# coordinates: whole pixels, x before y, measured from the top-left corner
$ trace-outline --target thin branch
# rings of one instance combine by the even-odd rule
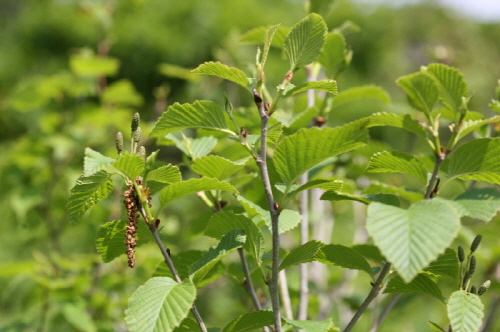
[[[436,161],[435,166],[428,185],[424,198],[428,199],[432,198],[433,192],[434,194],[437,190],[436,185],[438,178],[438,174],[441,166],[445,159],[446,154],[442,153],[440,155],[436,155]]]
[[[300,264],[299,285],[299,296],[298,319],[301,320],[307,320],[308,309],[309,291],[308,287],[309,277],[308,269],[310,264],[302,263],[304,264]],[[309,203],[308,197],[309,191],[305,190],[300,193],[300,213],[302,217],[300,228],[300,243],[303,244],[307,243],[309,239],[309,211],[308,207]],[[300,177],[300,185],[305,184],[308,180],[308,174],[306,173]]]
[[[388,304],[384,309],[375,323],[372,327],[369,332],[377,332],[387,315],[398,301],[402,295],[403,294],[397,294],[393,296]]]
[[[382,283],[384,282],[386,275],[390,272],[391,263],[387,262],[383,267],[376,281],[373,285],[372,289],[360,307],[356,312],[347,326],[344,330],[344,332],[348,332],[352,330],[359,319],[369,305],[373,300],[379,293],[382,287]]]
[[[290,319],[294,319],[292,307],[289,293],[288,288],[288,283],[286,278],[286,274],[284,270],[283,270],[279,272],[279,286],[282,302],[284,313],[286,318]]]

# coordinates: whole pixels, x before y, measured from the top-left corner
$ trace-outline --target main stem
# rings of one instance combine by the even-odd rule
[[[269,285],[272,307],[274,315],[274,320],[275,332],[282,332],[281,319],[278,284],[279,270],[279,255],[280,241],[278,225],[279,219],[279,212],[273,197],[267,166],[267,136],[269,116],[266,107],[261,98],[257,94],[256,98],[256,102],[261,119],[261,146],[259,156],[256,157],[256,162],[260,171],[265,191],[266,199],[268,203],[272,224],[272,241],[273,245],[272,252],[272,263],[271,280]]]
[[[344,330],[344,332],[350,332],[353,328],[361,316],[373,300],[379,293],[381,289],[382,284],[386,276],[390,272],[391,263],[387,262],[383,267],[376,281],[373,285],[372,289],[360,307],[356,312],[347,326]]]

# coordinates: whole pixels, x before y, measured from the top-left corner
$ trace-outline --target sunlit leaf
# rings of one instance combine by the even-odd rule
[[[459,212],[463,215],[482,220],[486,222],[490,221],[497,213],[500,208],[500,192],[493,188],[482,188],[478,189],[472,189],[456,197],[454,201],[458,204]]]
[[[129,305],[125,313],[125,320],[130,331],[133,332],[149,332],[162,331],[169,332],[179,325],[188,314],[192,306],[196,296],[196,287],[189,281],[178,283],[172,279],[167,277],[156,277],[150,279],[143,285],[139,287],[129,299]]]
[[[96,173],[105,169],[115,161],[115,159],[110,158],[103,155],[98,152],[91,149],[87,147],[85,150],[84,163],[84,176],[90,176]]]
[[[441,102],[456,113],[462,112],[463,98],[468,97],[468,92],[467,85],[462,74],[456,69],[444,64],[439,64],[435,63],[423,68],[423,72],[428,74],[436,82],[439,92],[439,98]]]
[[[143,98],[136,90],[133,85],[130,81],[126,79],[122,79],[111,84],[105,89],[102,95],[102,102],[106,104],[120,105],[125,106],[141,106],[144,102]]]
[[[304,91],[312,90],[323,91],[336,95],[338,91],[337,89],[337,85],[336,81],[332,80],[324,80],[320,81],[313,81],[304,83],[297,86],[287,91],[286,96],[291,96]]]
[[[191,139],[183,135],[182,140],[179,139],[172,134],[167,134],[166,138],[170,140],[185,154],[193,159],[200,158],[205,156],[209,154],[217,144],[217,139],[212,136],[207,136]]]
[[[272,311],[264,310],[255,311],[248,313],[242,315],[236,318],[226,325],[220,332],[243,332],[245,331],[259,329],[265,326],[270,326],[274,324],[274,316]]]
[[[163,166],[149,172],[147,179],[149,181],[154,181],[169,184],[181,181],[182,179],[181,174],[178,167],[170,164],[169,165]]]
[[[360,270],[365,272],[372,276],[372,272],[371,268],[369,264],[363,256],[353,249],[340,245],[329,244],[324,246],[319,249],[316,255],[315,259],[320,262],[327,264],[332,264],[346,268]]]
[[[336,74],[343,64],[346,53],[346,42],[344,37],[341,33],[335,32],[329,32],[326,37],[323,51],[317,60],[325,69],[327,78],[334,78]]]
[[[365,119],[369,122],[365,125],[368,127],[385,126],[395,127],[403,129],[413,133],[417,135],[422,138],[427,139],[427,134],[425,130],[419,122],[411,117],[409,114],[399,115],[391,113],[377,113]]]
[[[393,186],[388,184],[375,181],[372,181],[369,187],[363,190],[363,194],[367,195],[372,194],[377,194],[382,193],[395,195],[399,197],[403,198],[411,202],[416,202],[422,200],[424,195],[420,192],[410,191],[404,189],[404,188]]]
[[[375,202],[368,206],[367,215],[367,231],[387,259],[391,262],[405,282],[409,283],[422,269],[428,266],[430,262],[436,259],[451,243],[460,229],[460,217],[453,205],[443,200],[424,200],[414,204],[407,210],[396,207]]]
[[[392,152],[384,151],[375,154],[371,159],[366,170],[368,172],[394,172],[408,174],[415,177],[425,184],[427,183],[427,171],[424,164],[418,159],[408,154],[401,152]]]
[[[448,303],[448,317],[450,320],[453,332],[474,332],[478,331],[482,324],[482,319],[484,315],[484,307],[480,299],[477,295],[468,293],[464,291],[455,291],[450,297]]]
[[[374,100],[384,104],[391,104],[390,98],[386,91],[380,87],[372,85],[356,87],[341,91],[335,98],[332,105],[332,112],[335,112],[334,108],[335,109],[343,106],[348,103],[360,100],[366,99],[370,100]]]
[[[435,323],[431,321],[428,321],[429,326],[434,330],[440,332],[447,332],[440,327],[440,326]]]
[[[340,331],[335,327],[331,318],[322,321],[302,320],[295,320],[284,318],[287,324],[284,327],[287,331],[291,329],[287,329],[288,326],[292,328],[292,330],[300,329],[301,331],[308,332],[335,332]]]
[[[261,44],[266,42],[266,33],[274,26],[263,26],[250,30],[243,35],[240,40],[241,43],[254,44]],[[283,48],[286,36],[290,33],[290,28],[285,27],[280,25],[275,32],[271,41],[271,46],[279,48]]]
[[[495,123],[500,121],[500,116],[495,116],[487,119],[471,120],[467,120],[463,122],[464,123],[460,125],[460,130],[459,128],[458,134],[454,142],[456,144],[459,140],[475,130],[487,124],[491,123]]]
[[[261,58],[261,63],[264,68],[266,62],[270,47],[271,47],[273,40],[274,37],[276,33],[280,27],[280,24],[272,26],[270,28],[266,30],[264,38],[264,46]]]
[[[194,160],[192,166],[192,170],[197,173],[201,175],[213,178],[220,180],[223,180],[233,175],[244,168],[246,163],[247,159],[238,162],[234,162],[219,156],[213,155],[206,156]]]
[[[421,72],[411,74],[401,77],[397,80],[397,84],[406,92],[408,100],[411,106],[420,111],[429,114],[433,109],[438,100],[438,89],[433,79]]]
[[[88,49],[84,49],[78,54],[72,55],[69,62],[71,70],[77,75],[80,76],[96,77],[101,76],[112,76],[116,74],[119,68],[119,60],[115,58],[109,57],[103,57],[94,55],[93,52]]]
[[[247,76],[244,72],[237,68],[227,66],[219,62],[205,62],[192,71],[193,73],[200,74],[210,75],[219,77],[236,83],[244,87],[246,87],[250,84]]]
[[[391,279],[388,283],[383,293],[411,293],[416,292],[425,293],[430,295],[436,298],[440,301],[444,303],[443,297],[441,291],[435,282],[430,279],[427,275],[423,274],[418,274],[411,282],[405,283],[401,277],[397,276]]]
[[[313,261],[320,248],[324,246],[323,242],[313,240],[306,243],[295,248],[284,258],[279,267],[280,271],[285,269],[290,266]]]
[[[137,155],[132,155],[125,153],[120,156],[112,165],[112,166],[120,171],[124,174],[131,180],[135,180],[135,178],[143,173],[145,163],[144,159]]]

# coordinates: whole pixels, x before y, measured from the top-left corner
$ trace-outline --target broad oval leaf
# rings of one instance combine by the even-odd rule
[[[395,195],[399,197],[403,198],[411,202],[416,202],[422,200],[424,195],[420,192],[411,191],[405,190],[405,188],[398,187],[375,181],[372,181],[369,187],[364,190],[362,194],[369,195],[377,194],[381,193]]]
[[[129,299],[129,306],[125,312],[125,320],[130,331],[133,332],[170,332],[181,323],[188,314],[194,302],[196,295],[196,288],[191,282],[187,281],[182,283],[178,283],[172,279],[167,277],[155,277],[150,279],[143,285],[139,287]]]
[[[500,208],[500,192],[493,188],[482,188],[470,190],[462,194],[455,198],[454,202],[458,204],[459,212],[463,215],[482,220],[486,222],[490,221],[497,213]]]
[[[236,318],[226,325],[220,332],[243,332],[245,331],[259,329],[265,326],[270,326],[274,324],[274,316],[272,311],[264,310],[255,311],[248,313],[242,315]]]
[[[401,77],[397,80],[397,84],[406,92],[409,103],[416,109],[427,114],[430,114],[438,100],[438,89],[433,79],[421,72],[411,74]]]
[[[211,248],[197,261],[190,267],[190,278],[195,285],[201,281],[214,265],[218,263],[223,258],[233,251],[243,246],[246,241],[246,236],[244,231],[240,229],[235,229],[227,233],[220,241],[217,246]]]
[[[290,266],[305,263],[314,261],[316,255],[319,249],[325,245],[325,244],[319,241],[312,240],[295,248],[284,258],[279,267],[280,271],[285,269]]]
[[[169,165],[163,166],[149,172],[147,178],[148,181],[154,181],[169,184],[181,181],[182,179],[181,174],[178,167],[170,164]]]
[[[391,102],[390,97],[386,91],[380,87],[373,85],[366,85],[368,86],[363,86],[351,88],[340,92],[334,99],[331,112],[335,112],[334,109],[341,107],[345,104],[363,99],[373,100],[389,105]]]
[[[239,42],[249,44],[260,44],[264,43],[264,48],[267,41],[268,36],[266,36],[267,33],[270,37],[269,31],[275,26],[261,26],[247,31],[241,38]],[[285,40],[290,31],[290,28],[280,25],[274,33],[273,37],[270,42],[271,46],[279,48],[283,48]]]
[[[126,253],[125,236],[127,224],[127,220],[115,220],[102,225],[101,225],[97,234],[96,243],[96,248],[104,263],[110,262],[114,259]],[[137,247],[138,247],[150,241],[152,237],[145,223],[139,222],[137,225]]]
[[[327,128],[321,129],[317,128],[301,129],[295,134],[289,136],[280,141],[276,148],[273,161],[277,171],[285,184],[290,185],[296,182],[303,173],[330,157],[364,146],[368,136],[367,131],[360,123],[354,123],[335,128]]]
[[[219,156],[211,155],[200,158],[194,160],[192,166],[193,171],[201,175],[217,179],[221,181],[233,175],[244,168],[246,163],[248,159],[242,160],[244,161],[234,162]]]
[[[82,176],[77,179],[75,186],[71,189],[71,193],[66,207],[68,214],[69,223],[74,223],[78,222],[86,211],[99,201],[107,197],[113,189],[113,183],[110,178],[110,175],[104,171],[101,171],[90,176]]]
[[[291,71],[295,71],[299,68],[309,64],[316,60],[321,53],[324,43],[327,31],[327,27],[323,19],[320,15],[312,13],[293,26],[285,41],[284,48],[291,65]]]
[[[84,170],[83,175],[87,177],[92,175],[105,169],[115,161],[115,159],[107,157],[103,155],[98,152],[91,149],[88,146],[85,150],[84,163]]]
[[[192,73],[210,75],[219,77],[236,83],[244,87],[246,87],[250,84],[247,76],[244,72],[237,68],[233,67],[229,67],[219,62],[207,62],[202,64],[192,71]]]
[[[436,298],[440,301],[444,303],[444,300],[441,291],[435,282],[430,279],[427,275],[423,274],[418,274],[411,282],[405,283],[401,277],[397,276],[391,279],[388,283],[383,293],[411,293],[416,292],[425,293],[430,295]]]
[[[172,202],[184,196],[201,191],[214,190],[224,190],[231,191],[237,193],[238,191],[233,186],[226,182],[219,181],[215,179],[205,177],[200,179],[192,179],[185,181],[177,182],[170,185],[161,191],[159,197],[160,203],[162,208]]]
[[[247,237],[244,247],[255,259],[258,264],[260,265],[264,251],[265,243],[263,235],[259,228],[252,220],[245,216],[236,214],[229,212],[222,211],[213,215],[210,219],[203,234],[215,238],[220,239],[231,230],[238,229],[244,230]]]
[[[423,72],[426,73],[435,80],[439,91],[439,98],[445,105],[456,113],[463,112],[463,98],[468,97],[468,92],[467,85],[461,73],[456,69],[446,65],[435,63],[423,68]]]
[[[355,250],[345,246],[339,245],[330,244],[324,246],[319,249],[316,255],[315,259],[322,263],[328,264],[332,264],[346,268],[359,270],[363,271],[367,273],[371,276],[373,276],[371,267],[365,258]]]
[[[346,42],[344,37],[341,33],[335,32],[331,32],[326,35],[323,51],[317,60],[325,69],[327,78],[334,78],[338,71],[343,65],[346,54]]]
[[[448,158],[448,175],[452,177],[458,177],[464,180],[469,180],[484,181],[496,184],[500,184],[500,139],[496,138],[484,138],[482,139],[477,139],[462,145],[450,154]]]
[[[456,252],[452,249],[448,248],[445,253],[441,255],[434,261],[430,263],[428,267],[424,269],[424,272],[430,273],[437,276],[446,277],[454,279],[458,279],[459,268],[459,264]]]
[[[392,152],[384,151],[375,154],[371,159],[366,170],[368,172],[394,172],[408,174],[415,177],[425,184],[427,183],[427,171],[424,164],[418,159],[408,154],[401,152]]]
[[[459,140],[475,130],[487,124],[492,123],[499,122],[500,120],[500,116],[496,116],[486,119],[481,119],[475,120],[473,119],[464,121],[460,126],[457,136],[455,139],[454,144],[456,144]]]
[[[365,118],[367,122],[367,127],[383,126],[387,126],[399,128],[406,130],[415,134],[424,139],[428,138],[425,130],[419,122],[411,117],[409,114],[399,115],[391,113],[376,113],[371,116],[367,118]]]
[[[460,228],[460,217],[453,205],[443,200],[426,200],[415,203],[407,210],[392,206],[379,203],[373,203],[368,206],[367,215],[367,228],[368,232],[387,259],[391,262],[405,282],[409,283],[415,276],[449,246],[457,234]]]
[[[304,83],[294,87],[286,92],[286,97],[291,96],[301,92],[304,92],[310,90],[324,91],[335,95],[338,93],[337,86],[337,82],[333,80],[324,80],[320,81],[313,81]]]
[[[484,307],[480,299],[477,295],[465,292],[466,291],[456,291],[450,296],[447,307],[448,311],[448,317],[454,332],[473,332],[478,331],[481,326],[484,313]]]
[[[132,155],[127,153],[120,156],[112,165],[112,166],[120,171],[125,175],[132,181],[134,181],[136,177],[143,173],[144,169],[145,162],[143,158],[137,155]]]
[[[331,318],[322,321],[302,320],[295,320],[284,318],[287,324],[284,326],[284,330],[286,331],[299,329],[305,332],[337,332],[341,331],[334,327],[335,326]]]
[[[150,135],[150,136],[155,137],[163,136],[169,133],[180,130],[190,128],[222,131],[236,137],[236,134],[230,130],[228,128],[225,118],[225,111],[212,101],[197,101],[192,104],[182,104],[176,103],[170,106],[162,115],[155,125]]]

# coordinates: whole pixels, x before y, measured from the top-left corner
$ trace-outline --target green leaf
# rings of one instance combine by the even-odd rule
[[[189,318],[185,318],[177,328],[175,328],[173,332],[199,332],[201,331],[198,323],[194,320]]]
[[[149,181],[154,181],[169,184],[181,181],[182,179],[181,174],[178,167],[168,164],[168,165],[160,167],[156,169],[149,172],[147,179]]]
[[[456,197],[454,201],[458,204],[459,212],[463,215],[482,220],[486,222],[490,221],[500,209],[500,192],[492,188],[483,188],[479,189],[474,189],[466,192]]]
[[[418,159],[408,154],[400,152],[392,152],[384,151],[375,154],[371,159],[366,170],[368,172],[392,172],[408,174],[415,177],[425,184],[427,183],[427,171],[424,164]]]
[[[84,171],[83,175],[87,177],[92,175],[105,169],[115,161],[115,159],[110,158],[103,155],[98,152],[91,149],[87,147],[85,150],[84,163]]]
[[[74,223],[78,222],[86,211],[99,201],[107,197],[113,189],[113,183],[110,178],[110,175],[104,171],[101,171],[90,176],[82,176],[78,178],[75,185],[71,190],[70,196],[66,207],[68,214],[69,223]]]
[[[284,318],[288,325],[290,325],[296,329],[299,329],[305,332],[322,332],[339,331],[335,327],[333,322],[331,318],[321,321],[294,320]],[[283,330],[289,330],[286,325]]]
[[[102,57],[94,55],[93,52],[88,49],[84,49],[80,54],[71,55],[70,57],[69,64],[72,71],[74,73],[78,76],[90,77],[107,76],[111,76],[115,75],[118,71],[119,67],[119,60],[115,58],[109,57]]]
[[[324,246],[323,242],[313,240],[306,243],[295,248],[284,258],[279,267],[280,271],[285,269],[290,266],[313,261],[319,249]]]
[[[428,138],[427,137],[427,133],[420,123],[416,120],[412,118],[409,114],[399,115],[391,113],[376,113],[366,119],[368,123],[366,125],[368,128],[378,126],[387,126],[399,128],[406,130],[415,134],[424,139]]]
[[[411,282],[405,283],[401,277],[397,276],[391,279],[388,283],[383,293],[411,293],[416,292],[425,293],[430,295],[436,298],[440,301],[444,303],[443,297],[441,291],[435,282],[430,279],[427,275],[423,274],[418,274]]]
[[[228,128],[225,118],[225,111],[212,101],[197,101],[192,104],[183,104],[175,103],[168,108],[162,115],[151,132],[150,136],[155,137],[159,137],[175,131],[190,128],[222,131],[236,137],[236,134],[230,130]]]
[[[409,104],[416,109],[429,115],[432,111],[438,100],[438,89],[433,79],[421,72],[419,72],[401,77],[395,82],[406,92]]]
[[[496,138],[484,138],[482,139],[477,139],[462,145],[450,154],[448,158],[448,175],[452,177],[458,177],[464,180],[469,180],[484,181],[496,184],[500,184],[500,139]]]
[[[125,234],[126,232],[127,220],[115,220],[102,225],[99,229],[96,240],[96,245],[97,251],[100,255],[104,263],[110,262],[114,259],[126,253]],[[137,225],[137,247],[138,247],[150,241],[152,237],[145,223],[139,222]]]
[[[343,181],[337,180],[315,179],[308,182],[302,185],[292,185],[288,193],[288,197],[293,196],[302,191],[317,188],[324,190],[338,190],[342,189]],[[282,192],[285,193],[287,185],[283,184],[276,184],[275,187]]]
[[[217,179],[221,181],[233,175],[244,168],[246,163],[248,159],[236,162],[231,161],[222,157],[214,155],[206,156],[201,158],[195,159],[192,164],[193,171],[201,175]]]
[[[300,214],[293,210],[285,209],[283,210],[282,210],[279,217],[279,221],[278,230],[280,234],[281,234],[298,226],[302,218]],[[267,225],[270,231],[271,229],[272,231],[272,225],[269,218],[269,222],[268,224],[268,219],[265,219]]]
[[[338,93],[337,86],[337,82],[333,80],[324,80],[320,81],[313,81],[304,83],[297,86],[287,91],[285,96],[288,97],[296,94],[302,92],[310,90],[324,91],[335,95]]]
[[[233,320],[222,329],[221,332],[241,332],[251,330],[259,329],[265,326],[270,326],[274,324],[274,317],[272,311],[264,310],[255,311],[241,315]]]
[[[244,247],[250,254],[252,254],[258,264],[260,265],[265,246],[264,238],[258,226],[250,219],[248,217],[230,212],[221,211],[212,216],[209,221],[204,232],[205,235],[213,238],[220,239],[231,230],[238,229],[244,230],[247,237]]]
[[[240,40],[241,43],[256,44],[260,44],[264,43],[264,48],[267,41],[266,37],[271,36],[269,32],[274,26],[263,26],[250,30],[243,35]],[[271,41],[269,45],[279,48],[283,48],[286,36],[289,34],[290,30],[291,29],[283,26],[279,26],[275,32]]]
[[[367,130],[359,126],[359,123],[354,123],[335,128],[327,128],[321,129],[317,128],[301,129],[297,133],[284,138],[278,144],[275,151],[273,161],[277,171],[285,184],[289,185],[294,183],[298,180],[299,176],[310,169],[328,158],[364,146],[367,139]]]
[[[325,69],[327,78],[334,78],[338,71],[343,65],[346,54],[346,42],[344,37],[341,33],[335,32],[329,32],[326,37],[324,46],[323,51],[317,60]]]
[[[188,314],[194,302],[196,295],[196,287],[190,282],[177,283],[173,279],[165,277],[156,277],[150,279],[143,285],[139,287],[129,299],[129,306],[125,312],[125,320],[130,331],[133,332],[147,332],[160,331],[169,332],[179,325]]]
[[[192,179],[185,181],[177,182],[170,185],[161,191],[159,198],[162,208],[174,201],[184,196],[201,191],[214,190],[224,190],[231,191],[237,193],[238,191],[233,186],[226,182],[219,181],[215,179],[205,177],[200,179]]]
[[[321,53],[327,32],[327,27],[323,19],[320,15],[312,13],[293,26],[285,41],[284,48],[291,65],[290,71],[294,71],[301,67],[309,64],[316,60]]]
[[[446,277],[454,279],[458,278],[459,267],[459,263],[457,257],[457,253],[453,249],[447,248],[445,253],[441,255],[426,268],[425,267],[424,272],[427,272],[437,276]]]
[[[137,155],[132,155],[125,153],[120,156],[112,165],[112,166],[120,171],[124,174],[131,180],[135,180],[135,178],[143,173],[145,163],[144,159]]]
[[[487,119],[471,120],[464,121],[460,126],[460,128],[454,142],[455,145],[459,140],[475,130],[487,124],[492,123],[499,122],[500,120],[500,116],[495,116]]]
[[[77,331],[90,332],[96,332],[97,330],[93,319],[83,303],[84,302],[76,302],[79,304],[71,303],[64,303],[62,306],[62,312],[66,321],[72,325]]]
[[[368,99],[377,101],[388,105],[391,103],[390,98],[386,91],[380,87],[372,85],[363,86],[351,88],[340,92],[334,99],[332,106],[332,114],[334,111],[334,109],[341,107],[348,103],[362,99]]]
[[[192,71],[193,73],[200,74],[210,75],[219,77],[236,83],[244,87],[248,87],[249,83],[248,77],[244,72],[237,68],[227,66],[219,62],[205,62]]]
[[[399,207],[400,205],[400,201],[398,197],[394,195],[390,194],[384,194],[362,195],[363,196],[358,195],[340,192],[332,191],[327,191],[319,198],[322,200],[339,201],[344,200],[348,200],[357,201],[367,205],[373,202],[378,202]]]
[[[482,319],[484,315],[484,307],[480,299],[477,295],[465,292],[466,291],[455,291],[450,297],[448,303],[448,317],[452,326],[453,332],[473,332],[478,331],[482,324]]]
[[[209,154],[217,144],[217,139],[212,136],[206,136],[194,139],[190,139],[182,135],[184,139],[180,140],[172,134],[167,134],[166,138],[174,142],[177,148],[179,148],[182,152],[188,156],[193,159],[200,158]]]
[[[273,40],[273,38],[280,27],[280,24],[272,26],[270,28],[266,30],[264,38],[264,46],[260,62],[262,65],[262,67],[264,67],[266,62],[270,47],[271,47]]]
[[[403,188],[398,187],[379,182],[375,181],[372,181],[369,187],[362,192],[366,195],[369,194],[375,194],[382,193],[395,195],[399,197],[403,198],[411,202],[416,202],[422,200],[424,195],[422,193],[413,191],[408,191]]]
[[[353,249],[340,245],[329,244],[324,246],[319,249],[315,258],[319,262],[327,264],[333,264],[342,267],[352,269],[360,270],[365,272],[372,276],[372,271],[370,266],[366,259],[363,256]]]
[[[187,251],[182,251],[177,254],[171,254],[171,258],[173,263],[180,278],[184,279],[189,277],[189,273],[191,266],[195,262],[199,260],[205,252],[200,250],[189,250]],[[160,262],[152,276],[164,276],[173,278],[172,274],[169,268],[164,262]]]
[[[409,283],[415,276],[449,246],[457,234],[460,228],[460,217],[454,206],[443,200],[424,200],[412,205],[408,210],[375,202],[368,206],[367,215],[367,229],[369,234],[385,256],[397,270],[405,282]]]
[[[199,283],[215,264],[230,253],[238,248],[242,247],[246,241],[246,236],[244,231],[239,229],[229,231],[222,239],[221,239],[217,246],[211,248],[196,262],[191,266],[190,273],[190,278],[195,285]]]
[[[119,105],[127,107],[136,107],[141,106],[144,102],[143,98],[136,90],[133,85],[130,81],[126,79],[122,79],[111,84],[104,90],[102,97],[102,102],[105,104]]]
[[[428,321],[429,326],[436,331],[441,332],[447,332],[440,327],[440,326],[435,323],[431,321]]]
[[[359,253],[366,258],[373,261],[378,262],[386,261],[385,256],[384,258],[380,251],[376,246],[368,244],[359,244],[357,245],[352,245],[354,246],[350,247]]]
[[[434,79],[438,87],[439,93],[439,98],[441,102],[456,113],[460,113],[463,105],[463,98],[468,97],[468,92],[467,85],[461,73],[456,69],[443,64],[431,64],[425,68],[423,68],[423,72],[428,74]]]

